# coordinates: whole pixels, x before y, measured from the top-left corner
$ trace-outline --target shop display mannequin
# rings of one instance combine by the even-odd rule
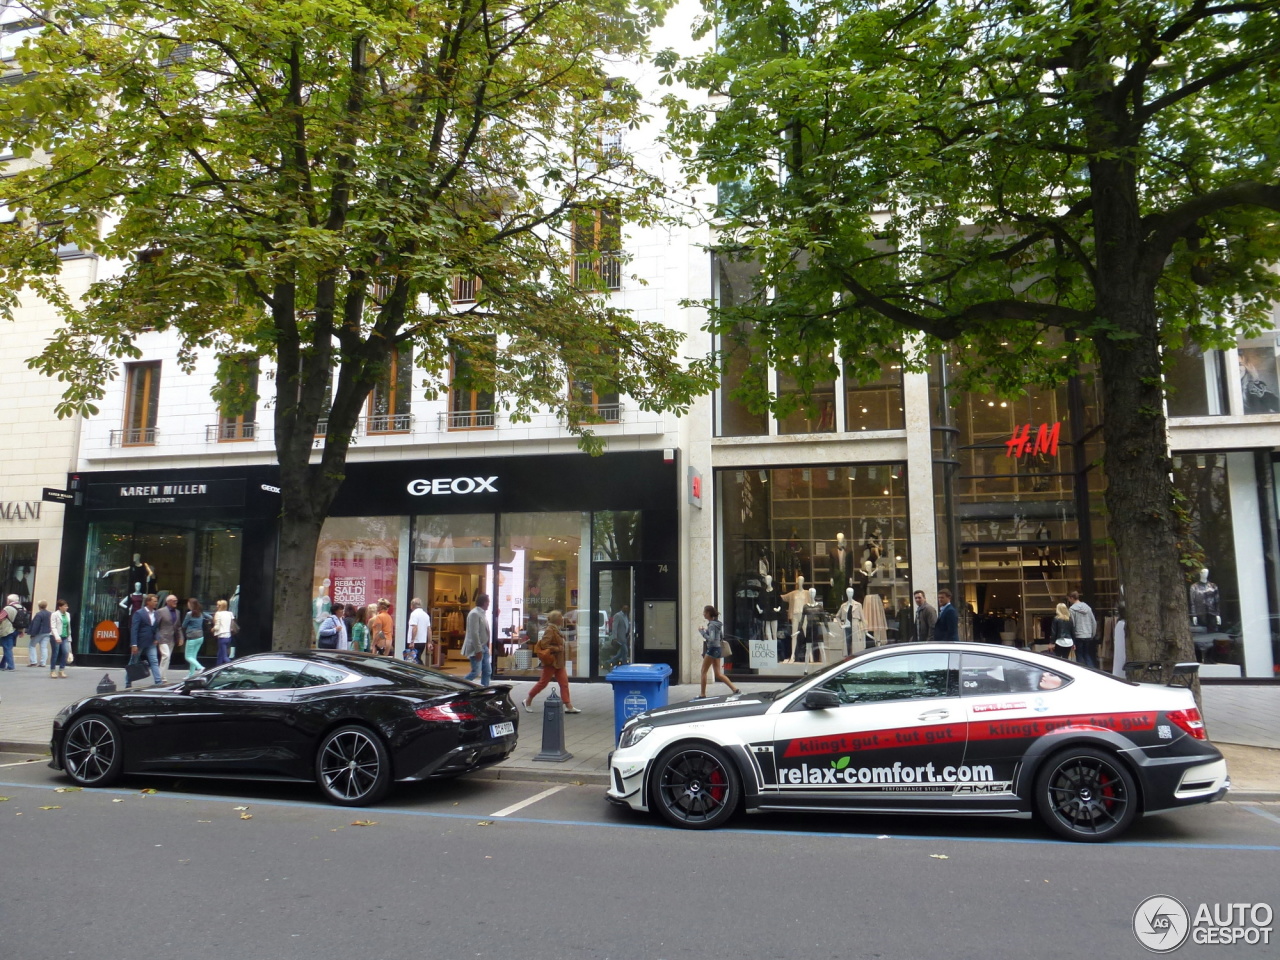
[[[841,606],[837,614],[838,622],[844,627],[846,655],[853,654],[853,639],[857,638],[865,644],[865,628],[863,606],[856,600],[853,588],[849,587],[845,591],[846,600]]]
[[[130,579],[140,591],[145,593],[154,589],[154,571],[150,564],[141,559],[141,555],[135,552],[132,556],[132,562],[130,566],[103,571],[99,576],[104,579],[112,575],[124,572],[130,572]]]
[[[330,603],[328,593],[331,581],[327,577],[317,589],[317,593],[313,603],[313,620],[315,634],[318,638],[320,628],[329,613]]]
[[[884,603],[879,595],[868,593],[865,597],[863,607],[866,629],[875,637],[875,645],[884,645],[887,640],[887,623],[885,613]]]
[[[846,540],[844,532],[838,532],[834,543],[830,548],[832,556],[833,572],[837,572],[847,580],[851,576],[853,565],[853,552]]]
[[[238,610],[240,599],[240,585],[237,584],[229,601],[228,606],[233,618],[238,618],[239,614]]]
[[[817,588],[810,588],[807,592],[807,602],[803,609],[803,631],[800,642],[804,645],[804,663],[815,662],[824,662],[825,658],[823,652],[824,642],[822,624],[825,619],[825,610],[817,600]],[[800,649],[793,645],[793,658],[797,657]]]
[[[1199,581],[1189,586],[1189,611],[1193,625],[1204,627],[1212,631],[1219,627],[1219,588],[1209,580],[1209,569],[1201,568]]]
[[[13,566],[11,575],[0,591],[0,597],[6,597],[11,594],[17,594],[22,605],[32,607],[33,587],[35,568],[24,563],[19,563]]]
[[[777,635],[777,623],[781,616],[782,606],[782,600],[774,586],[772,576],[764,574],[764,590],[755,598],[755,609],[757,616],[761,623],[763,639],[776,644]]]
[[[781,662],[791,663],[795,661],[794,656],[799,638],[805,609],[809,601],[809,594],[804,587],[804,576],[798,576],[796,589],[783,595],[781,599],[786,603],[788,615],[791,626],[791,650],[787,658]]]
[[[133,592],[121,599],[118,605],[123,612],[120,622],[121,630],[121,636],[131,641],[131,628],[133,614],[143,607],[146,598],[141,581],[133,584]]]

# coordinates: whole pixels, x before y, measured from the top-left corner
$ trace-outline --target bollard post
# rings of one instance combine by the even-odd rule
[[[117,691],[117,687],[114,681],[110,678],[109,674],[104,674],[104,676],[97,686],[96,691],[98,694],[113,693]]]
[[[564,729],[564,714],[563,703],[556,690],[552,690],[544,704],[542,732],[542,748],[540,753],[532,759],[536,761],[563,762],[571,759],[572,755],[565,750]]]

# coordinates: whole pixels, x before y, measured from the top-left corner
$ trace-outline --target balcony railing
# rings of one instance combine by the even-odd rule
[[[440,430],[459,430],[492,429],[495,425],[495,416],[493,410],[483,410],[467,411],[448,411],[439,415]]]
[[[599,420],[606,423],[615,423],[620,421],[623,411],[623,405],[619,402],[607,403],[596,404],[593,409],[594,416]]]
[[[109,445],[114,446],[131,446],[152,445],[156,444],[157,429],[153,426],[143,428],[127,428],[111,430],[109,436]]]
[[[253,422],[225,421],[217,424],[208,425],[206,429],[206,442],[216,442],[246,441],[258,439],[258,424]]]
[[[380,434],[411,433],[413,428],[413,418],[411,414],[372,415],[364,418],[364,429],[367,434]]]
[[[620,254],[612,253],[600,253],[593,256],[580,256],[572,262],[572,282],[578,286],[614,291],[621,289],[622,269],[622,258]]]

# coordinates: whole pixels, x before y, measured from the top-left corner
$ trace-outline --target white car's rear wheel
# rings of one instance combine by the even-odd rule
[[[1096,842],[1114,839],[1128,829],[1138,812],[1138,797],[1135,781],[1123,764],[1112,754],[1096,748],[1081,746],[1066,749],[1050,757],[1043,765],[1036,779],[1035,798],[1038,812],[1049,827],[1061,836],[1074,841]]]

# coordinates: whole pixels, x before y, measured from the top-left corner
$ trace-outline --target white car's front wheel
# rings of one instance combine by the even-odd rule
[[[652,804],[668,822],[686,829],[707,829],[720,826],[732,818],[741,798],[741,780],[730,759],[721,749],[707,744],[682,744],[670,748],[657,760],[651,782]]]

